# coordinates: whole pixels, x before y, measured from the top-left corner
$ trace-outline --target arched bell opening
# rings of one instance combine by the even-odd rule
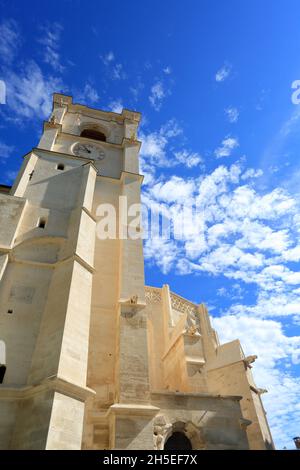
[[[166,441],[164,446],[164,450],[192,450],[192,445],[190,441],[186,435],[182,432],[174,431],[171,435]]]

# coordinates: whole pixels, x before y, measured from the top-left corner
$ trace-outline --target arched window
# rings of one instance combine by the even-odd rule
[[[80,136],[83,137],[95,140],[102,141],[106,142],[106,137],[104,133],[95,129],[85,129],[82,131]]]
[[[164,450],[192,450],[192,446],[190,441],[183,432],[174,432],[167,440],[164,446]]]

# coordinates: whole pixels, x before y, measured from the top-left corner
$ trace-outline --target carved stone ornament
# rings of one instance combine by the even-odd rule
[[[163,415],[159,415],[155,417],[154,422],[153,438],[154,446],[154,450],[163,450],[164,446],[165,438],[169,430],[173,426],[169,423],[167,423],[166,419]]]
[[[146,302],[149,304],[161,303],[161,293],[159,289],[146,288],[145,290],[145,294]]]
[[[68,102],[61,97],[60,96],[58,103],[59,101],[59,105],[62,107],[67,106],[68,104]]]
[[[190,313],[187,316],[186,323],[184,331],[184,333],[194,336],[194,335],[199,336],[200,334],[200,321],[196,314]]]
[[[52,114],[50,117],[49,122],[50,124],[55,125],[57,124],[57,119],[55,115],[56,114]]]
[[[252,367],[250,364],[254,363],[257,358],[257,355],[250,355],[243,359],[245,366],[249,368],[253,368]]]

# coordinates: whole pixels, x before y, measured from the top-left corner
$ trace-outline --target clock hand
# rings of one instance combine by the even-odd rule
[[[88,153],[92,153],[91,152],[87,147],[88,146],[83,145],[83,147]]]

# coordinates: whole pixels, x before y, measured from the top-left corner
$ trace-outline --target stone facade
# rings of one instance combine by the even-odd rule
[[[140,202],[141,177],[138,155],[141,144],[136,136],[141,114],[126,110],[119,114],[93,109],[73,103],[71,97],[54,93],[52,114],[44,129],[39,145],[26,155],[21,169],[12,188],[0,187],[0,431],[0,449],[163,449],[171,435],[185,436],[193,449],[268,449],[274,447],[260,396],[263,391],[254,385],[251,369],[255,356],[245,357],[238,340],[220,345],[204,304],[196,305],[170,291],[167,284],[160,289],[145,286],[142,238],[132,239],[123,237],[120,230],[128,230],[125,221],[115,238],[104,239],[96,235],[99,204],[110,204],[122,222],[125,209],[119,202],[121,195],[129,205]]]

